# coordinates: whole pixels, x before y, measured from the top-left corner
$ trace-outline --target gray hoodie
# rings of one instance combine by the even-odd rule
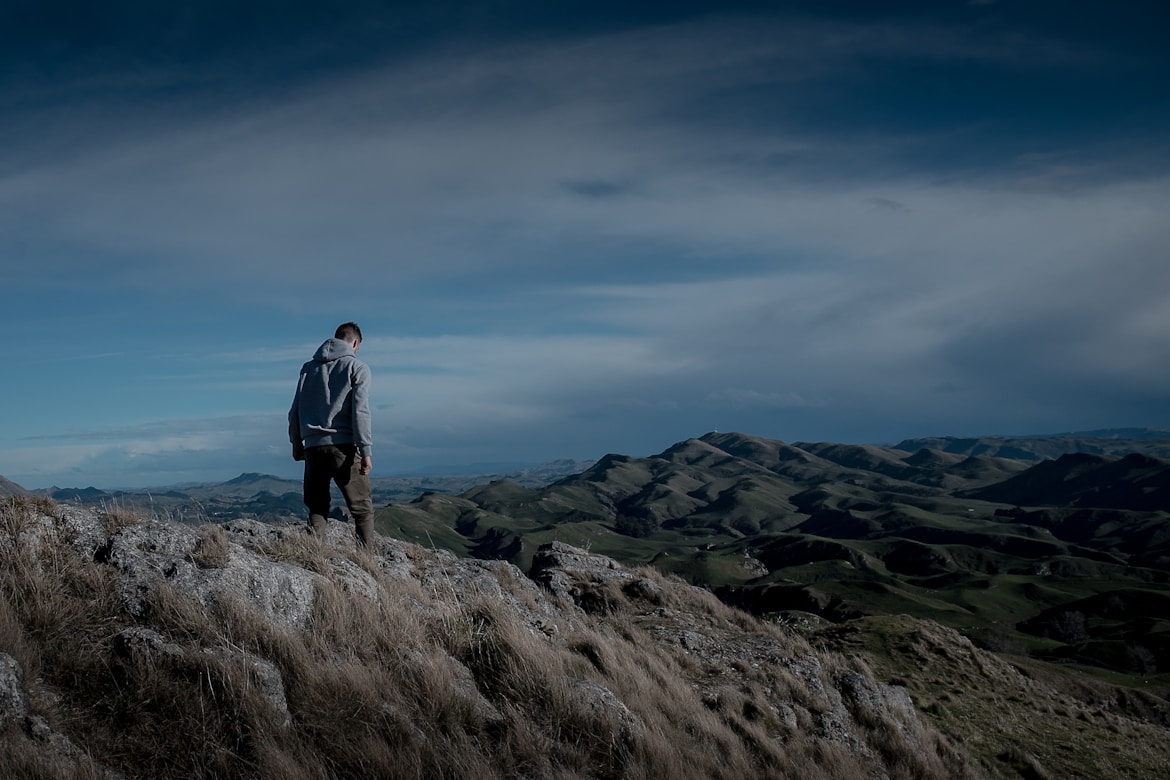
[[[294,445],[301,443],[306,447],[346,444],[356,444],[359,457],[372,456],[372,436],[369,406],[370,371],[367,365],[357,359],[350,344],[332,337],[322,344],[312,359],[304,364],[299,375],[297,388],[289,414],[289,438]]]

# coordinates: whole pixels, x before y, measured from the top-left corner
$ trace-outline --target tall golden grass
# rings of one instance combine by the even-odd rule
[[[509,602],[536,606],[532,584],[508,567],[486,567],[498,587],[470,587],[454,579],[391,576],[376,557],[356,549],[333,549],[310,535],[292,536],[259,551],[320,574],[311,623],[302,631],[266,621],[252,605],[224,598],[209,607],[165,585],[152,589],[144,616],[133,618],[120,601],[116,571],[81,554],[52,505],[13,499],[0,504],[0,649],[22,666],[29,713],[69,740],[76,752],[62,764],[14,720],[0,729],[0,764],[9,778],[83,777],[103,777],[106,769],[127,777],[272,778],[850,778],[883,774],[892,778],[968,777],[960,754],[926,726],[913,733],[876,711],[849,719],[852,737],[836,737],[823,726],[835,710],[817,687],[865,670],[845,657],[815,653],[804,641],[724,605],[709,594],[645,568],[636,575],[655,586],[636,592],[617,583],[598,584],[600,609],[590,615],[562,603],[565,617],[554,626],[537,627]],[[208,526],[188,558],[203,568],[228,566],[231,545],[222,528]],[[128,653],[117,638],[132,626],[156,632],[166,651]],[[339,559],[359,568],[376,586],[374,598],[332,577]],[[820,668],[815,683],[793,672],[785,661],[816,656]],[[416,567],[445,565],[431,550],[404,544]],[[676,639],[681,635],[706,638],[712,652],[695,651]],[[110,532],[133,519],[111,519]]]

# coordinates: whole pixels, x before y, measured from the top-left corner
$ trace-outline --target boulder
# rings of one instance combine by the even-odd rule
[[[0,653],[0,726],[9,721],[24,719],[27,714],[27,700],[22,685],[23,670],[17,661],[12,657],[4,653]]]

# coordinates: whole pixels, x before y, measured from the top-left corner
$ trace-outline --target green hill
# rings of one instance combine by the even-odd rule
[[[1125,597],[1107,617],[1099,607],[1118,591],[1170,594],[1170,462],[1143,454],[1107,455],[1069,454],[1039,463],[928,447],[915,450],[825,443],[787,443],[734,433],[714,433],[676,444],[649,458],[608,454],[585,471],[537,489],[497,480],[454,497],[429,496],[380,509],[377,522],[384,533],[478,557],[506,559],[526,569],[538,545],[559,540],[586,547],[629,564],[649,564],[717,592],[724,600],[764,615],[811,613],[834,622],[866,616],[907,614],[939,621],[990,647],[1011,647],[1045,658],[1070,658],[1127,675],[1170,671],[1160,601]],[[1066,608],[1085,615],[1084,641],[1066,653],[1048,618]]]
[[[1071,506],[1153,511],[1170,509],[1170,461],[1132,452],[1124,457],[1081,454],[1066,454],[1053,461],[1045,461],[1014,477],[978,490],[969,491],[968,495],[986,500],[1025,506]]]

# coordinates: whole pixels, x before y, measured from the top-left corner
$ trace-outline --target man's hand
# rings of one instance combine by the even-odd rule
[[[362,475],[369,475],[372,469],[372,460],[371,456],[363,456],[361,459],[361,463],[359,469],[359,473]]]
[[[294,444],[292,447],[292,456],[294,460],[299,462],[304,460],[305,458],[304,450],[303,445]]]

